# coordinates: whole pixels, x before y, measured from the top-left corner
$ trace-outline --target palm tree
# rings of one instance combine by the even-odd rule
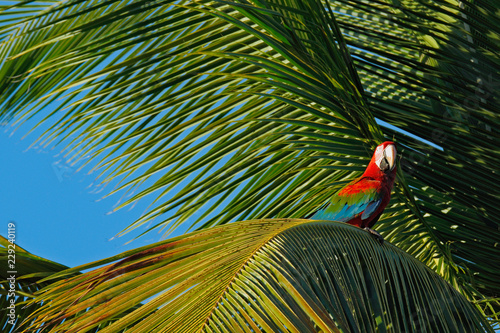
[[[86,330],[118,331],[133,328],[139,331],[234,331],[234,327],[248,331],[423,331],[442,326],[443,331],[480,331],[499,321],[499,227],[498,138],[499,8],[496,2],[483,0],[467,3],[460,1],[252,1],[71,1],[61,2],[20,2],[1,8],[0,99],[2,121],[20,124],[40,113],[49,128],[39,140],[44,144],[62,144],[75,161],[90,154],[104,185],[112,182],[121,184],[110,193],[138,190],[121,208],[151,194],[155,201],[148,213],[125,228],[124,232],[155,221],[151,228],[170,232],[185,222],[196,232],[52,275],[39,283],[54,282],[35,294],[35,303],[45,305],[34,309],[26,325],[82,332]],[[338,223],[302,220],[341,186],[362,172],[376,143],[394,138],[403,154],[391,203],[377,226],[390,245],[379,246],[359,229]]]

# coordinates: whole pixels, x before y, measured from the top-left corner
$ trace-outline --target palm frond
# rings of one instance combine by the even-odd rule
[[[35,307],[26,308],[24,305],[35,297],[33,293],[50,284],[39,280],[67,269],[68,267],[37,256],[30,253],[15,243],[14,238],[7,239],[0,235],[0,264],[3,269],[0,273],[0,319],[1,317],[0,326],[2,332],[13,332],[15,328],[31,314]]]
[[[64,278],[68,278],[81,274],[81,272],[73,269],[72,273],[66,274],[62,277],[50,278],[50,281],[46,281],[47,278],[70,269],[66,266],[35,255],[27,251],[11,240],[0,236],[0,263],[5,269],[0,272],[0,312],[1,316],[0,327],[2,332],[19,332],[20,323],[29,323],[32,314],[41,308],[42,304],[37,304],[33,301],[36,297],[36,293],[53,283],[56,283]],[[88,332],[97,332],[107,325],[102,323],[93,328]],[[123,317],[141,306],[137,305],[122,313]],[[15,300],[13,304],[11,300]]]
[[[43,302],[43,307],[33,314],[34,324],[25,330],[42,329],[46,331],[85,332],[101,324],[110,324],[98,332],[187,332],[373,332],[377,331],[416,332],[481,332],[492,331],[477,310],[461,295],[435,273],[409,255],[387,243],[382,245],[363,230],[346,224],[301,220],[278,219],[238,222],[192,233],[124,253],[120,255],[59,273],[46,279],[59,279],[78,270],[93,269],[81,275],[53,283],[38,293],[36,302]],[[141,307],[125,316],[121,313],[142,302]]]

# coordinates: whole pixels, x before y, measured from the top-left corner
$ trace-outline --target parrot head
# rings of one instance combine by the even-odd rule
[[[385,176],[392,180],[394,180],[396,172],[396,146],[392,141],[387,141],[377,146],[377,147],[367,168],[363,175],[377,178]]]
[[[394,142],[386,141],[378,146],[375,151],[374,155],[372,159],[381,171],[386,172],[386,173],[391,171],[395,168],[396,158],[396,148]]]

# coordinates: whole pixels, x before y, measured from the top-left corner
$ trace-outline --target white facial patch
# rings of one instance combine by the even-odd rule
[[[377,147],[375,153],[374,152],[375,158],[375,162],[376,164],[379,168],[380,170],[380,164],[385,155],[383,153],[384,147],[381,145]]]

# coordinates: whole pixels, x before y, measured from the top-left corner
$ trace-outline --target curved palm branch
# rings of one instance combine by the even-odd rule
[[[32,315],[34,322],[27,330],[39,329],[69,332],[86,332],[103,323],[109,324],[99,332],[319,332],[373,332],[377,331],[414,332],[452,331],[463,332],[477,332],[492,331],[477,310],[461,295],[435,273],[409,255],[389,244],[381,245],[363,230],[341,223],[329,223],[306,220],[275,219],[238,222],[177,237],[167,241],[126,252],[117,256],[55,274],[53,278],[59,279],[78,270],[94,269],[80,275],[54,283],[39,292],[36,302],[43,302],[43,307]],[[121,313],[142,302],[141,307],[125,316]]]
[[[10,332],[32,313],[34,309],[33,307],[26,308],[24,305],[35,297],[34,293],[38,290],[48,285],[48,282],[40,282],[40,280],[61,271],[68,269],[68,267],[40,257],[30,253],[18,245],[0,235],[0,264],[3,269],[0,273],[0,319],[1,317],[0,326],[2,332]],[[15,302],[13,306],[11,302],[13,298]],[[15,307],[12,312],[10,307]]]
[[[338,187],[362,171],[376,143],[394,134],[405,155],[393,205],[381,220],[380,230],[385,237],[432,268],[468,297],[482,304],[485,315],[498,319],[500,289],[497,245],[500,187],[492,172],[498,170],[498,92],[496,78],[490,74],[499,72],[499,42],[498,5],[482,0],[471,3],[440,1],[356,2],[348,1],[75,1],[63,2],[24,2],[1,9],[0,102],[2,119],[21,123],[48,109],[53,109],[45,120],[52,125],[41,140],[45,144],[64,142],[72,160],[91,155],[92,167],[100,170],[104,185],[113,181],[118,190],[139,191],[122,207],[153,193],[154,202],[151,210],[130,228],[160,219],[153,227],[171,230],[187,220],[193,228],[204,228],[241,219],[271,217],[303,217],[327,199]]]
[[[27,251],[18,245],[0,235],[0,261],[1,267],[7,268],[0,271],[0,312],[1,316],[0,327],[2,332],[17,332],[20,324],[27,321],[34,312],[41,308],[41,304],[34,304],[34,300],[38,291],[62,279],[62,277],[52,278],[53,275],[70,269],[66,266],[35,255]],[[105,323],[101,323],[88,332],[97,332],[107,325]],[[65,279],[82,273],[73,269],[72,273],[63,275]],[[136,305],[123,313],[124,316],[140,307],[140,305]],[[11,310],[12,306],[11,299],[15,299],[13,312]],[[49,281],[44,280],[49,277],[51,277]],[[12,263],[12,269],[8,269]],[[10,285],[14,282],[14,286]]]

